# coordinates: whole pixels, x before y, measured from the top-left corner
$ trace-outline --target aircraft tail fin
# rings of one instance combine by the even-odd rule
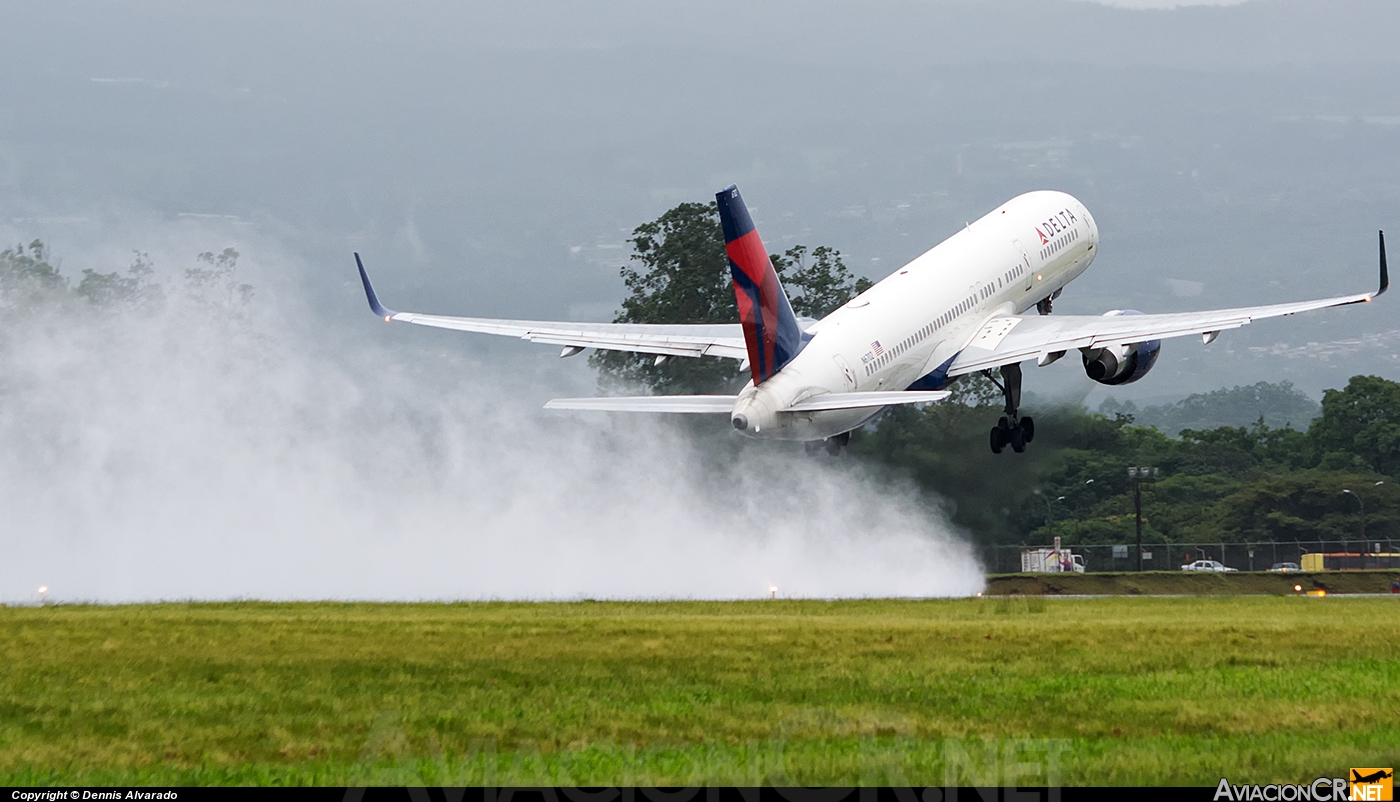
[[[716,195],[737,303],[746,343],[753,382],[757,386],[779,371],[795,357],[803,344],[802,334],[795,315],[737,187],[731,184]]]

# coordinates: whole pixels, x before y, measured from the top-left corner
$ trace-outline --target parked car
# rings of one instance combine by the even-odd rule
[[[1293,562],[1280,562],[1275,564],[1268,570],[1271,572],[1278,572],[1282,573],[1293,572],[1298,572],[1302,570],[1298,564]]]
[[[1181,570],[1186,571],[1227,572],[1234,572],[1238,569],[1228,567],[1217,561],[1213,560],[1198,560],[1189,564],[1181,566]]]

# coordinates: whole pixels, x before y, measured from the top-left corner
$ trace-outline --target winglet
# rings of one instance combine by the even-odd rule
[[[1388,289],[1389,283],[1387,263],[1383,229],[1378,234],[1379,240],[1379,259],[1380,281],[1379,289],[1373,297],[1381,295]]]
[[[359,253],[354,254],[370,308],[378,316],[383,318],[388,322],[396,313],[382,305],[378,299],[363,265]]]

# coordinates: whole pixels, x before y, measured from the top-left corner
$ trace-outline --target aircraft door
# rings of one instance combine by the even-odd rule
[[[845,382],[845,391],[849,392],[854,391],[857,387],[856,375],[844,358],[838,354],[834,356],[834,360],[841,371]]]
[[[1019,259],[1023,273],[1022,277],[1024,289],[1028,291],[1032,289],[1034,281],[1034,272],[1029,255],[1024,246],[1019,239],[1013,239],[1012,242],[1015,248],[1016,255]]]

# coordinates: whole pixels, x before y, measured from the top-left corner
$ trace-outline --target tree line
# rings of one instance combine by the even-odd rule
[[[184,284],[170,289],[156,280],[154,266],[148,254],[137,251],[126,271],[103,272],[84,268],[76,284],[63,274],[43,241],[37,239],[26,245],[22,244],[0,251],[0,311],[8,324],[40,316],[49,317],[67,312],[113,311],[128,308],[153,311],[174,302],[189,302],[202,308],[219,310],[236,317],[242,314],[251,302],[254,288],[235,277],[239,253],[232,248],[197,254],[196,266],[183,271]]]

